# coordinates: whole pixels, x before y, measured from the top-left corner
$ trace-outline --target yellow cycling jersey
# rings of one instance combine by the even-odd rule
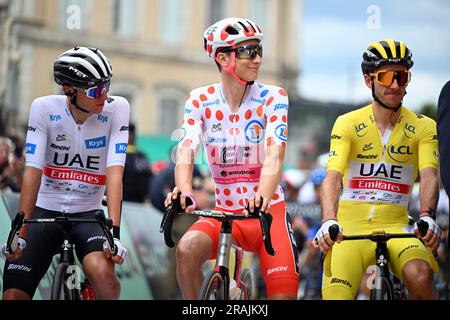
[[[417,114],[402,106],[399,118],[392,130],[386,130],[382,137],[377,125],[373,112],[372,104],[338,117],[332,130],[327,170],[334,170],[340,172],[343,176],[343,189],[341,195],[337,217],[339,222],[345,229],[347,235],[366,228],[371,231],[375,227],[385,228],[386,223],[407,226],[407,207],[411,190],[419,171],[425,168],[438,168],[438,143],[435,121],[425,116]]]

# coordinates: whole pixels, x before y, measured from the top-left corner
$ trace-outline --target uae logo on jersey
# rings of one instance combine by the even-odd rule
[[[259,143],[262,139],[263,138],[264,126],[257,120],[253,120],[248,123],[248,124],[245,129],[245,136],[247,140],[248,141],[252,143]]]

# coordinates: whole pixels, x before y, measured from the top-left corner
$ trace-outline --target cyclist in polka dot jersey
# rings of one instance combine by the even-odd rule
[[[287,118],[288,108],[288,98],[285,90],[279,87],[255,82],[262,62],[262,32],[254,22],[244,18],[226,18],[214,24],[205,31],[204,42],[207,55],[215,61],[220,71],[221,81],[215,84],[195,89],[188,96],[185,107],[185,113],[177,152],[176,187],[166,198],[166,207],[182,192],[181,203],[187,214],[194,210],[194,205],[186,208],[185,197],[192,194],[192,172],[195,151],[203,144],[211,173],[216,185],[216,209],[236,213],[247,212],[244,208],[247,203],[252,211],[255,205],[262,205],[262,210],[270,213],[273,217],[271,236],[276,255],[271,257],[265,250],[258,220],[247,220],[233,223],[233,239],[247,251],[257,252],[260,257],[261,271],[266,282],[267,296],[273,299],[296,299],[298,281],[297,257],[290,219],[287,213],[282,189],[279,184],[288,134]],[[177,276],[184,298],[197,299],[203,278],[201,267],[205,260],[216,258],[220,223],[213,219],[200,219],[184,235],[177,248]]]

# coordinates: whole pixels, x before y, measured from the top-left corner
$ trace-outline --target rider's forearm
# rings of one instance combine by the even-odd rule
[[[328,171],[326,176],[321,187],[321,192],[320,190],[321,197],[322,215],[323,213],[322,221],[331,220],[331,219],[336,220],[337,218],[337,213],[339,202],[339,197],[342,185],[342,178],[341,174],[336,171]]]
[[[113,166],[107,168],[107,201],[109,219],[110,217],[113,221],[113,225],[119,227],[121,219],[122,193],[122,179],[123,175],[124,167],[120,166]]]
[[[37,197],[40,186],[41,180],[42,170],[32,167],[28,166],[25,170],[23,178],[22,187],[22,191],[20,195],[19,206],[19,211],[23,211],[25,215],[25,219],[30,219],[32,213],[36,204]],[[25,237],[28,224],[23,226],[22,236]]]
[[[261,173],[260,180],[258,187],[258,193],[262,195],[265,198],[272,199],[273,196],[278,186],[281,176],[283,167],[284,157],[284,149],[279,146],[271,146],[267,148],[267,154],[263,166]]]
[[[435,210],[436,208],[439,196],[439,181],[438,177],[437,170],[433,168],[426,168],[420,171],[420,183],[419,187],[420,199],[421,208],[431,208]]]
[[[192,185],[194,165],[194,151],[189,148],[184,148],[182,147],[177,150],[177,161],[175,169],[175,185],[180,188],[181,192],[185,192],[191,194],[193,193]]]

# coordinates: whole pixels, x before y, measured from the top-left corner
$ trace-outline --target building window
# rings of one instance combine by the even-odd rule
[[[161,39],[164,43],[171,44],[178,44],[183,37],[184,24],[183,20],[184,4],[184,0],[162,0],[160,2],[161,14],[159,15],[160,19],[160,31]]]
[[[225,11],[224,0],[209,0],[209,10],[207,11],[208,15],[207,20],[208,26],[205,27],[207,27],[211,26],[211,25],[220,20],[224,18]]]
[[[269,32],[269,26],[268,22],[270,21],[268,14],[269,10],[269,0],[250,0],[249,9],[249,18],[252,20],[260,27],[264,34],[264,40],[263,40],[265,44],[264,49],[265,52],[269,52],[270,47],[269,42],[270,35]]]
[[[113,19],[112,26],[113,32],[120,36],[127,36],[132,35],[136,33],[136,24],[137,10],[137,0],[113,0]]]
[[[112,81],[110,91],[108,95],[111,96],[120,96],[124,98],[129,102],[130,108],[130,121],[136,122],[136,117],[137,109],[139,106],[140,101],[139,100],[139,92],[141,92],[142,88],[139,84],[133,81],[129,81],[121,79],[117,79]]]
[[[158,117],[159,133],[166,135],[171,136],[173,132],[181,127],[181,122],[183,118],[183,113],[185,102],[185,98],[186,94],[185,91],[175,87],[167,86],[156,88],[156,91],[159,94],[158,99]]]
[[[87,0],[60,0],[60,18],[61,23],[60,24],[63,29],[74,31],[79,30],[83,30],[87,28],[88,17],[87,16]]]

